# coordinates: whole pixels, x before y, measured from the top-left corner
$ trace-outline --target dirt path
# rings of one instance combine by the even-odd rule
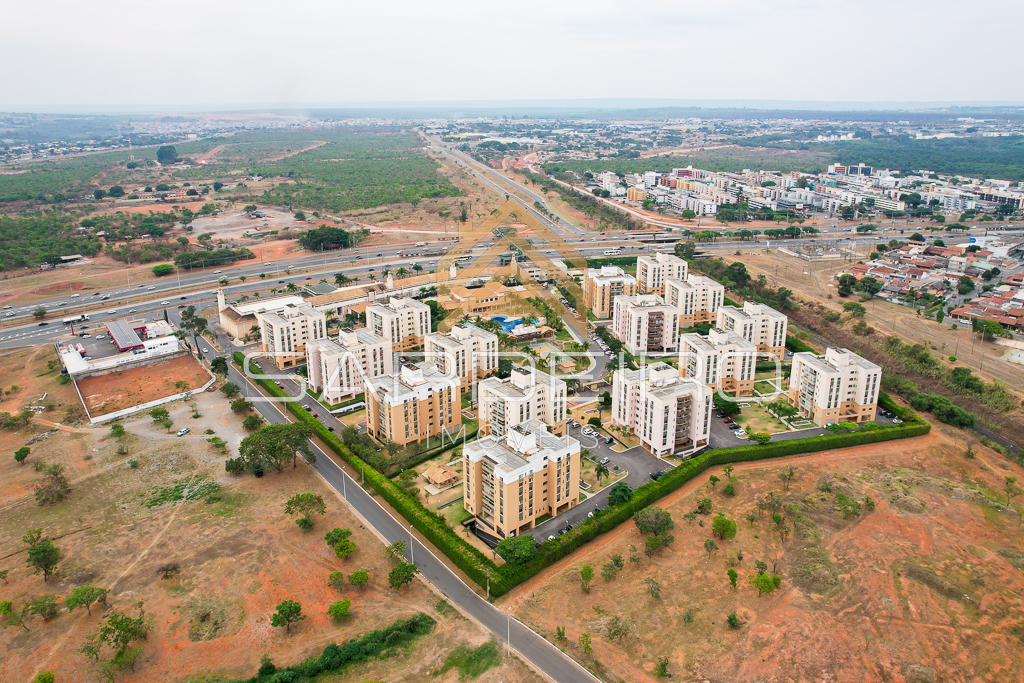
[[[682,147],[665,149],[642,153],[640,154],[640,158],[651,158],[663,156],[669,156],[677,154],[687,154],[691,152],[696,152],[728,148],[736,148],[740,146],[729,143],[724,145],[715,145],[695,147]]]
[[[227,146],[226,144],[222,144],[215,147],[196,158],[196,162],[201,163],[206,163],[219,153],[224,150]]]
[[[315,149],[327,144],[327,141],[317,141],[316,143],[305,148],[286,153],[285,154],[267,159],[267,161],[277,161],[308,151]]]

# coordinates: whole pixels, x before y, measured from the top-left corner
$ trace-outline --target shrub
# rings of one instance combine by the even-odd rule
[[[350,616],[350,610],[351,600],[340,600],[329,606],[327,611],[328,615],[337,621],[341,621]]]

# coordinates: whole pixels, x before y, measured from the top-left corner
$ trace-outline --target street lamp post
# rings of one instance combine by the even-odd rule
[[[415,564],[414,557],[414,544],[415,540],[413,534],[413,525],[410,525],[409,529],[410,539],[410,559],[413,565]]]

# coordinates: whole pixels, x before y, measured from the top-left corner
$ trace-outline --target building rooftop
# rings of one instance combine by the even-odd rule
[[[547,431],[547,427],[542,421],[534,419],[513,426],[501,437],[489,435],[468,443],[465,447],[464,453],[471,461],[478,462],[485,457],[494,463],[494,473],[505,483],[516,480],[520,474],[532,474],[546,467],[548,460],[564,458],[580,452],[580,442],[568,436],[562,437],[556,436]]]
[[[126,319],[107,321],[105,326],[109,332],[112,340],[121,352],[131,349],[143,347],[143,342],[136,330],[145,330],[146,325],[143,321],[131,322]]]
[[[828,347],[824,356],[820,356],[809,352],[805,352],[794,354],[794,361],[798,356],[805,363],[822,372],[836,372],[851,366],[856,366],[869,371],[881,371],[880,366],[845,348]]]
[[[446,377],[433,363],[422,362],[402,364],[399,373],[373,378],[367,380],[372,390],[391,405],[398,405],[407,400],[423,400],[431,393],[435,393],[449,387],[457,392],[459,385],[459,379]]]

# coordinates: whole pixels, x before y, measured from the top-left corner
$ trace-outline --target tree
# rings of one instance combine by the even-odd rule
[[[351,534],[350,529],[335,528],[324,535],[325,540],[329,546],[334,547],[343,540],[350,538]]]
[[[42,306],[38,306],[33,310],[32,315],[37,319],[42,319],[46,314],[46,309]]]
[[[758,589],[759,596],[773,593],[781,584],[781,579],[779,575],[769,575],[766,573],[759,573],[748,578],[749,583]]]
[[[94,198],[97,200],[102,200],[107,194],[106,190],[101,189],[97,189],[93,191]]]
[[[637,529],[644,534],[651,534],[660,535],[666,533],[674,528],[674,523],[671,517],[670,513],[656,506],[650,506],[634,513],[633,519]]]
[[[57,616],[59,609],[56,601],[58,596],[54,595],[43,595],[32,599],[24,608],[24,613],[40,616],[45,620],[49,620]]]
[[[850,301],[848,301],[843,304],[843,310],[850,313],[856,317],[863,317],[866,313],[866,309],[861,303]]]
[[[26,459],[30,453],[29,447],[24,446],[15,451],[14,458],[19,464],[23,464]]]
[[[369,575],[367,571],[363,570],[358,570],[349,575],[349,583],[353,586],[361,588],[367,584],[369,579]]]
[[[1007,506],[1009,507],[1012,498],[1020,495],[1021,491],[1016,485],[1017,480],[1017,476],[1005,476],[1005,484],[1003,490],[1007,497]]]
[[[646,578],[645,582],[647,589],[648,594],[653,598],[660,599],[660,583],[656,579],[652,578]]]
[[[167,430],[168,434],[171,430],[174,424],[173,420],[169,419],[162,420],[161,425]]]
[[[632,495],[632,491],[626,483],[621,481],[612,485],[609,490],[608,501],[609,505],[617,505],[629,501]]]
[[[590,589],[590,584],[594,577],[594,571],[591,565],[587,564],[584,564],[579,571],[581,587],[584,592],[589,593]]]
[[[727,575],[731,585],[735,589],[737,586],[737,582],[738,574],[734,569],[730,568],[727,572]]]
[[[64,605],[70,612],[79,607],[86,607],[87,613],[91,615],[90,605],[95,602],[106,604],[106,597],[109,589],[100,588],[91,584],[87,584],[75,588],[71,593],[64,601]]]
[[[149,412],[154,423],[157,423],[161,422],[169,417],[169,413],[167,409],[163,408],[157,408]]]
[[[239,396],[231,401],[229,405],[232,411],[237,414],[246,413],[254,409],[253,403],[244,397]]]
[[[743,625],[743,622],[740,620],[735,611],[727,615],[727,624],[732,628],[736,629]]]
[[[64,473],[64,466],[60,464],[54,464],[46,467],[43,480],[35,485],[35,497],[39,505],[54,504],[64,499],[72,490],[70,485]]]
[[[717,484],[720,480],[720,478],[715,475],[710,475],[709,480],[713,488],[715,488]]]
[[[160,277],[168,275],[173,273],[175,269],[174,265],[168,264],[160,264],[153,267],[152,271],[155,276]]]
[[[339,600],[328,607],[327,614],[337,621],[342,621],[350,616],[350,610],[351,600]]]
[[[237,395],[240,391],[239,387],[233,383],[229,382],[220,387],[220,391],[228,398]]]
[[[259,471],[274,469],[280,472],[290,458],[295,468],[298,452],[302,452],[306,460],[311,464],[316,463],[316,458],[308,443],[308,437],[311,432],[310,428],[302,423],[294,423],[282,425],[268,425],[248,436],[241,443],[239,449],[239,457],[245,470],[253,474]]]
[[[221,356],[217,356],[211,362],[211,370],[216,374],[225,378],[228,373],[228,366],[226,358]],[[235,389],[237,393],[237,385]]]
[[[42,539],[42,528],[31,528],[26,531],[21,540],[31,547],[37,545]]]
[[[613,562],[609,561],[602,566],[601,574],[605,581],[610,581],[614,579],[617,575],[617,568]],[[655,538],[654,536],[649,538]]]
[[[602,479],[609,477],[611,473],[607,466],[599,462],[596,464],[594,473],[599,485]]]
[[[22,615],[23,611],[15,610],[12,602],[5,600],[0,601],[0,627],[5,629],[9,626],[20,626],[29,631],[28,627],[24,623]]]
[[[312,528],[315,523],[313,516],[317,514],[322,515],[326,513],[326,508],[324,500],[321,495],[310,492],[296,494],[287,501],[285,505],[285,511],[287,515],[301,514],[302,516],[296,522],[301,528],[307,530]]]
[[[55,677],[53,673],[48,671],[38,673],[32,683],[55,683]]]
[[[736,522],[725,517],[720,514],[712,521],[712,532],[722,540],[735,538],[737,531],[737,526]]]
[[[285,626],[286,632],[290,633],[290,626],[306,618],[302,613],[302,609],[301,604],[293,600],[285,600],[278,605],[275,612],[271,617],[271,626],[276,627]]]
[[[592,652],[592,643],[591,634],[587,632],[583,632],[579,637],[578,641],[581,648],[588,654]]]
[[[113,424],[110,429],[111,435],[115,438],[119,439],[123,437],[126,433],[125,428],[120,424]]]
[[[768,444],[771,440],[771,434],[766,432],[760,432],[756,433],[749,434],[749,440],[753,441],[760,445],[764,445]],[[732,485],[730,483],[730,488]]]
[[[243,428],[250,432],[258,430],[263,424],[263,418],[259,415],[254,413],[249,415],[244,419],[242,424]]]
[[[354,551],[356,547],[355,542],[349,538],[345,538],[338,542],[334,547],[335,553],[338,558],[343,560],[348,558]]]
[[[158,148],[157,153],[157,162],[162,165],[173,164],[178,158],[176,150],[174,146],[166,145]]]
[[[528,564],[536,554],[536,550],[533,537],[527,534],[503,539],[499,541],[496,550],[497,554],[503,558],[505,562],[514,567],[518,567]]]
[[[709,560],[712,552],[718,550],[718,547],[714,540],[710,539],[705,539],[704,544],[704,548],[708,553]]]
[[[698,513],[702,514],[706,514],[710,512],[713,508],[713,501],[709,498],[703,498],[698,501],[697,508]]]
[[[395,541],[386,548],[386,553],[393,562],[400,562],[404,560],[404,554],[406,547],[406,543],[404,539],[400,539]]]
[[[418,567],[414,564],[409,562],[401,561],[390,570],[388,577],[389,586],[395,590],[400,590],[403,586],[412,581],[414,577],[418,572]]]

